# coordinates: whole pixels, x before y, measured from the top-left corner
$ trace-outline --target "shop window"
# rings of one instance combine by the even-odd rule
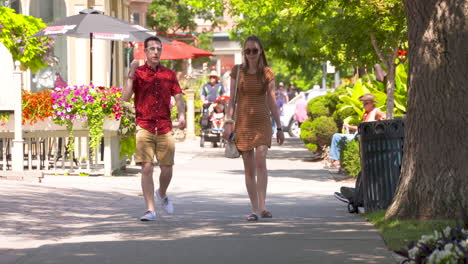
[[[17,14],[21,14],[22,13],[20,0],[0,0],[0,6],[2,6],[10,8],[15,10]]]
[[[67,81],[68,62],[67,59],[67,40],[65,36],[56,37],[56,39],[53,49],[53,55],[49,61],[49,67],[42,69],[35,73],[32,73],[31,80],[31,91],[37,91],[54,88],[56,77],[56,73],[59,73],[62,78]],[[65,18],[66,14],[65,0],[35,0],[30,2],[30,15],[42,19],[45,24],[50,24],[61,19]]]

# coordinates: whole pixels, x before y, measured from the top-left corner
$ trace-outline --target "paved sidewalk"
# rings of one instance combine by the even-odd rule
[[[336,182],[328,171],[322,169],[322,164],[304,161],[311,155],[297,139],[287,139],[286,145],[279,147],[275,145],[269,152],[268,166],[269,170],[268,207],[274,215],[274,219],[255,223],[246,222],[245,218],[249,212],[249,203],[244,184],[242,159],[231,160],[223,158],[223,149],[210,147],[200,148],[198,141],[178,143],[174,176],[169,193],[175,204],[176,215],[163,215],[157,222],[143,222],[137,221],[145,209],[141,194],[138,168],[130,168],[125,175],[113,177],[46,176],[42,183],[34,183],[0,180],[0,264],[53,263],[204,263],[363,263],[396,263],[374,227],[358,216],[347,213],[346,205],[336,200],[332,195],[340,186],[353,184]]]

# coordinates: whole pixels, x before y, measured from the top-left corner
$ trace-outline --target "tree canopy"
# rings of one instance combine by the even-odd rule
[[[326,60],[330,61],[340,71],[350,67],[372,69],[373,65],[380,62],[387,71],[388,75],[387,91],[389,95],[387,103],[390,118],[393,112],[393,99],[394,81],[397,53],[398,49],[406,46],[406,21],[403,3],[399,0],[315,0],[286,0],[282,1],[270,0],[260,1],[230,0],[231,13],[240,18],[233,34],[242,39],[251,34],[259,36],[262,40],[269,57],[278,58],[286,62],[289,67],[295,69],[300,68],[304,78],[311,78]]]
[[[238,17],[242,17],[234,31],[235,35],[241,38],[251,34],[259,36],[273,56],[285,59],[293,66],[301,66],[312,62],[321,63],[327,59],[337,66],[359,66],[372,65],[379,60],[378,52],[385,56],[391,53],[396,53],[395,47],[405,46],[406,40],[406,21],[403,5],[400,0],[379,0],[375,1],[363,0],[333,0],[329,1],[321,0],[317,1],[305,0],[298,1],[294,0],[277,1],[273,0],[258,1],[230,0],[231,13]],[[379,52],[374,49],[377,43]]]
[[[153,0],[151,4],[148,6],[147,17],[147,22],[148,26],[159,32],[173,33],[178,32],[191,32],[195,30],[197,24],[196,24],[195,19],[201,19],[212,22],[212,26],[215,27],[222,23],[222,16],[224,8],[222,1],[214,0]]]

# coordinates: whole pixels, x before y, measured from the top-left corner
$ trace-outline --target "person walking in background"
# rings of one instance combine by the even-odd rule
[[[295,119],[298,123],[299,128],[303,122],[308,119],[307,110],[307,101],[306,101],[304,92],[300,92],[298,96],[298,98],[295,105],[296,106],[295,108],[294,121]]]
[[[292,82],[289,87],[288,87],[286,91],[287,93],[288,99],[291,100],[296,97],[297,93],[297,90],[294,84]]]
[[[129,101],[133,94],[136,113],[136,123],[137,127],[136,140],[136,162],[141,165],[141,184],[146,206],[146,211],[140,219],[142,221],[153,221],[157,219],[154,200],[155,194],[158,199],[159,205],[168,213],[173,213],[174,209],[171,201],[166,194],[167,190],[172,178],[175,149],[175,143],[171,132],[172,128],[171,111],[170,107],[171,97],[175,97],[178,113],[179,129],[185,128],[185,108],[181,90],[175,72],[161,65],[159,61],[162,51],[161,39],[154,37],[149,37],[144,42],[146,61],[144,65],[138,67],[138,61],[133,61],[130,66],[128,77],[122,96],[123,101]],[[153,173],[154,165],[154,155],[160,165],[159,190],[154,191]]]
[[[225,140],[230,140],[232,131],[235,135],[234,140],[238,149],[241,153],[244,165],[245,182],[252,208],[252,213],[247,217],[247,221],[258,221],[258,215],[263,218],[272,218],[272,215],[266,207],[266,196],[268,177],[266,162],[267,149],[271,146],[272,136],[270,115],[272,115],[276,123],[280,125],[280,121],[275,98],[275,84],[274,73],[268,65],[260,39],[256,36],[252,35],[245,40],[243,48],[243,63],[240,65],[236,65],[231,74],[231,97],[226,117],[224,136]],[[284,141],[284,135],[281,127],[277,127],[277,142],[281,145]],[[232,120],[234,99],[236,92],[238,97],[236,106],[235,127]],[[239,72],[239,82],[237,92],[235,88],[236,83],[237,67],[240,67]]]
[[[209,77],[209,82],[204,85],[203,86],[200,92],[200,97],[203,103],[206,104],[214,102],[219,96],[225,95],[225,90],[222,83],[219,82],[220,77],[218,76],[217,72],[213,70],[210,74]]]
[[[283,106],[285,102],[285,100],[283,96],[281,96],[280,92],[277,90],[275,93],[276,103],[278,114],[281,117],[283,110]],[[273,136],[276,132],[278,127],[282,127],[281,123],[277,124],[273,116],[271,116],[272,124],[272,130]]]
[[[277,91],[279,95],[284,101],[284,103],[287,103],[289,100],[287,92],[284,87],[284,83],[283,82],[279,82],[278,89]]]
[[[331,167],[340,169],[341,166],[340,161],[340,149],[338,143],[342,138],[346,138],[348,141],[353,139],[356,137],[358,128],[356,125],[350,125],[345,123],[342,127],[346,130],[353,131],[355,132],[351,134],[346,134],[338,133],[334,134],[332,140],[330,150],[329,158],[332,162]],[[359,96],[359,100],[363,102],[363,105],[365,112],[362,118],[363,122],[377,121],[386,119],[386,115],[380,109],[375,106],[376,101],[374,99],[374,95],[367,93],[360,97]]]

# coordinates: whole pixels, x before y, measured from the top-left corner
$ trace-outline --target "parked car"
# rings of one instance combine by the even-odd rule
[[[291,100],[287,103],[283,105],[283,110],[280,119],[282,127],[285,132],[288,132],[291,137],[300,137],[300,129],[296,120],[294,120],[294,116],[296,107],[296,102],[299,98],[297,96]],[[335,89],[312,89],[304,92],[307,102],[316,97],[324,95],[328,92],[333,92]]]

